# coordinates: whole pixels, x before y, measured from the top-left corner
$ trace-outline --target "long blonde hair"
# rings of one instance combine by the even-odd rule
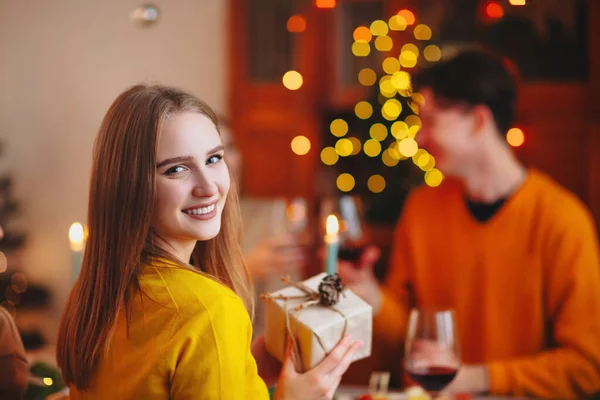
[[[106,113],[95,141],[89,193],[88,217],[89,233],[80,274],[69,296],[60,323],[57,350],[57,360],[66,384],[82,389],[90,387],[95,372],[111,338],[118,313],[124,310],[129,315],[128,300],[132,292],[139,289],[138,276],[142,267],[154,257],[165,257],[184,265],[153,245],[152,216],[156,194],[155,180],[157,143],[163,123],[168,116],[187,111],[198,112],[208,117],[217,125],[216,115],[208,105],[191,94],[178,89],[155,85],[137,85],[120,94]],[[230,288],[241,297],[252,315],[253,299],[249,275],[243,260],[239,236],[241,221],[236,186],[233,179],[222,214],[221,230],[214,239],[197,243],[192,255],[191,264]]]

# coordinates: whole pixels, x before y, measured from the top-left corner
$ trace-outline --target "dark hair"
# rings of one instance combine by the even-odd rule
[[[482,49],[468,49],[460,52],[451,58],[440,62],[416,72],[413,77],[413,84],[415,91],[427,87],[432,90],[436,98],[449,103],[462,103],[470,106],[483,105],[489,107],[499,131],[503,135],[512,125],[515,118],[516,88],[516,80],[508,61],[497,55]]]

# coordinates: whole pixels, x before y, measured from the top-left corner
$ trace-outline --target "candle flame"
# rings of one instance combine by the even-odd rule
[[[336,235],[339,231],[339,223],[337,217],[334,215],[330,215],[327,217],[326,224],[326,231],[327,235]]]
[[[81,223],[75,222],[70,226],[69,233],[69,239],[71,243],[72,250],[80,249],[82,247],[84,240],[84,229]]]

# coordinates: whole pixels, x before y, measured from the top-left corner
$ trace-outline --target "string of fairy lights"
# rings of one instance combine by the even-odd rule
[[[358,83],[366,88],[378,88],[378,101],[361,100],[354,105],[354,116],[367,123],[372,122],[369,128],[369,138],[363,142],[352,134],[348,121],[340,118],[331,121],[328,132],[336,138],[335,144],[321,149],[320,156],[321,162],[328,166],[334,166],[343,158],[361,156],[380,159],[385,166],[393,168],[401,161],[409,159],[424,172],[424,182],[431,187],[439,186],[445,177],[435,166],[435,158],[424,149],[419,147],[416,137],[421,127],[421,121],[418,115],[418,107],[423,101],[422,95],[411,89],[411,71],[421,63],[434,63],[442,59],[442,49],[432,42],[433,31],[427,24],[417,23],[415,13],[403,8],[387,20],[375,20],[368,26],[358,26],[353,32],[352,52],[355,57],[366,58],[374,51],[382,53],[383,59],[378,70],[366,67],[360,70],[356,76]],[[340,172],[336,180],[337,188],[343,192],[351,192],[356,185],[355,177],[347,172]],[[296,71],[287,71],[283,77],[283,85],[290,90],[298,90],[303,84],[302,75]],[[299,155],[307,154],[311,147],[310,139],[300,134],[291,141],[292,151]],[[520,128],[513,127],[506,133],[506,140],[512,147],[520,147],[525,142],[525,135]],[[367,180],[367,186],[372,193],[381,193],[386,187],[385,177],[373,173]],[[287,27],[290,32],[303,32],[307,26],[303,16],[295,15],[288,20]],[[335,8],[335,1],[324,0],[327,4],[316,5],[322,8]],[[398,57],[391,56],[391,50],[401,44]],[[510,0],[510,5],[524,5],[524,0]],[[403,43],[395,43],[392,36],[403,36]],[[409,107],[411,112],[403,113],[404,107]],[[378,122],[379,115],[384,119],[384,123]],[[401,35],[395,35],[394,32],[405,32]],[[487,13],[490,6],[490,2],[486,7]]]
[[[389,167],[394,167],[401,161],[411,158],[415,165],[424,171],[424,179],[426,184],[433,187],[438,186],[443,181],[443,175],[435,166],[435,158],[424,149],[420,149],[415,138],[421,126],[421,121],[418,115],[418,106],[423,100],[420,94],[412,91],[410,69],[417,67],[420,55],[428,62],[435,62],[441,60],[442,52],[438,45],[428,43],[432,37],[432,29],[425,24],[416,24],[415,13],[403,8],[397,14],[390,17],[388,21],[376,20],[368,26],[358,26],[353,33],[352,53],[357,57],[366,57],[370,54],[373,46],[377,51],[384,53],[391,51],[395,43],[389,32],[404,31],[412,27],[412,35],[417,43],[403,43],[398,57],[390,56],[384,58],[381,64],[381,75],[379,79],[376,71],[371,68],[364,68],[359,71],[357,78],[359,83],[367,88],[379,84],[380,100],[374,105],[364,100],[359,101],[354,108],[355,115],[361,120],[370,120],[378,111],[384,119],[392,123],[389,129],[381,122],[374,122],[369,129],[369,137],[363,145],[363,151],[369,157],[381,157],[382,163]],[[367,186],[372,192],[379,193],[385,189],[385,179],[380,175],[373,175],[368,179]],[[354,186],[353,179],[347,174],[339,174],[336,184],[341,191],[350,191]],[[341,138],[345,134],[343,120],[334,120],[330,126],[330,133]],[[329,155],[333,153],[329,150],[321,153],[321,160],[329,166],[333,160]],[[403,103],[411,108],[412,114],[401,119]],[[344,139],[339,139],[334,149],[338,150],[338,143]],[[353,149],[350,155],[359,153]],[[360,143],[352,142],[356,147]],[[400,99],[408,100],[401,103]],[[389,143],[384,142],[390,137]]]
[[[382,59],[380,72],[370,68],[362,68],[356,77],[359,83],[366,88],[378,85],[381,98],[386,100],[378,102],[360,101],[354,105],[354,114],[358,119],[369,122],[378,112],[391,126],[374,120],[369,129],[369,138],[363,142],[350,133],[349,121],[339,118],[331,121],[328,133],[337,138],[335,145],[323,147],[320,153],[321,162],[328,166],[334,166],[342,157],[366,156],[372,158],[380,158],[386,167],[395,167],[400,161],[411,159],[424,173],[425,183],[433,187],[437,186],[443,181],[443,175],[435,166],[435,158],[424,149],[420,149],[415,138],[421,126],[421,121],[418,115],[418,104],[422,101],[421,94],[412,92],[410,70],[416,67],[421,57],[428,62],[435,62],[441,59],[442,51],[437,45],[427,43],[432,37],[432,29],[425,24],[416,24],[415,14],[405,8],[387,20],[375,20],[368,26],[358,26],[353,33],[352,53],[356,57],[368,57],[373,49],[383,53],[391,52],[395,44],[389,32],[411,29],[416,43],[403,43],[398,57],[389,56]],[[282,81],[284,86],[290,90],[298,90],[303,84],[302,75],[296,71],[289,71],[284,74]],[[343,192],[350,192],[356,185],[355,177],[347,172],[340,172],[336,180],[337,188]],[[311,146],[310,140],[302,134],[293,138],[291,145],[293,152],[299,155],[307,154]],[[367,181],[367,186],[372,193],[381,193],[386,187],[385,178],[378,174],[372,174]],[[301,32],[305,29],[306,23],[301,16],[294,15],[288,21],[288,30],[292,32]],[[408,105],[413,113],[401,119],[402,109]]]

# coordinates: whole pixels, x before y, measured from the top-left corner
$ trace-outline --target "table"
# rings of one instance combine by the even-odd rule
[[[336,393],[335,400],[355,400],[361,395],[368,393],[368,388],[365,386],[342,385]],[[526,400],[526,398],[509,397],[495,396],[473,396],[470,400]],[[388,394],[390,395],[390,400],[409,400],[408,396],[404,392],[392,391]]]

